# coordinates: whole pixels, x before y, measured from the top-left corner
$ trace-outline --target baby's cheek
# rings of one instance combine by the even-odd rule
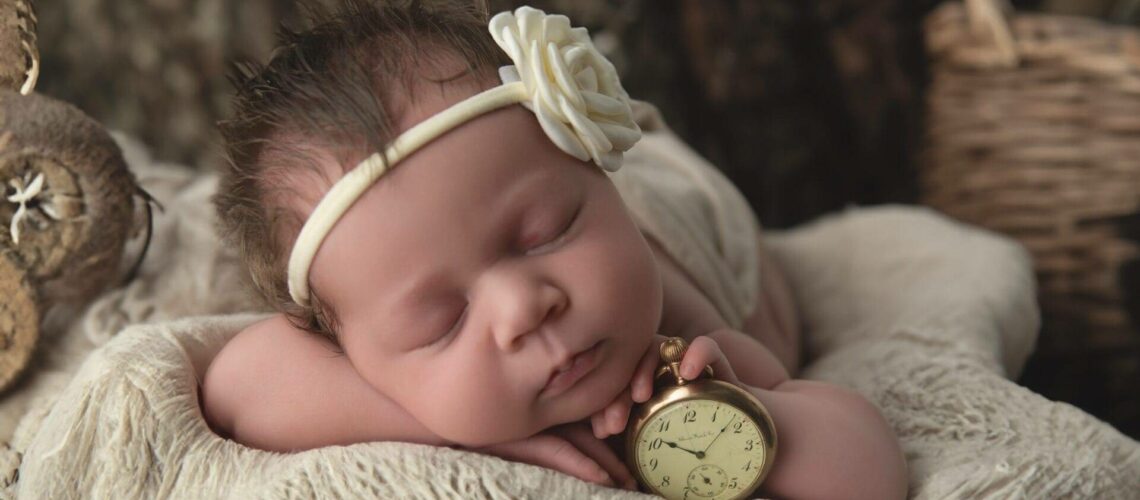
[[[659,273],[653,257],[642,239],[631,243],[630,246],[640,243],[637,247],[627,247],[624,254],[619,256],[615,263],[618,268],[622,270],[620,277],[611,281],[612,290],[611,295],[625,317],[627,323],[636,335],[646,340],[654,334],[660,325],[662,311],[663,293]]]
[[[533,420],[529,406],[511,395],[510,391],[500,387],[483,375],[465,375],[458,370],[449,375],[455,379],[450,384],[436,385],[434,391],[431,384],[422,385],[420,392],[423,396],[419,404],[421,420],[432,431],[447,440],[460,445],[473,447],[512,441],[524,438],[541,430]]]
[[[644,325],[649,322],[648,330],[655,331],[661,316],[662,290],[660,276],[650,247],[633,222],[626,217],[618,217],[607,225],[606,230],[595,233],[595,238],[583,247],[579,260],[586,264],[581,266],[579,276],[588,277],[587,286],[593,288],[592,296],[605,301],[600,305],[623,323]]]

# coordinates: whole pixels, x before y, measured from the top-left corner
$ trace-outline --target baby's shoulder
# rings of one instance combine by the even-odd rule
[[[216,432],[231,437],[247,424],[254,421],[264,424],[275,416],[267,412],[279,402],[297,398],[289,393],[302,386],[302,379],[318,366],[304,362],[312,359],[315,353],[321,353],[326,360],[332,354],[328,342],[295,327],[282,315],[276,315],[248,326],[226,343],[210,363],[202,382],[202,410],[207,421]]]
[[[245,385],[241,383],[251,376],[261,377],[284,369],[284,361],[311,350],[320,341],[308,333],[296,328],[282,315],[278,314],[247,326],[227,342],[213,359],[208,367],[203,385],[207,387],[228,388]]]

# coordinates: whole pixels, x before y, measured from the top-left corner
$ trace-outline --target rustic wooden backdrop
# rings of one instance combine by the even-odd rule
[[[847,205],[918,201],[916,153],[922,136],[924,91],[929,77],[923,52],[921,20],[940,0],[533,0],[529,4],[566,14],[589,28],[623,74],[624,83],[633,96],[657,103],[678,133],[719,166],[740,186],[767,227],[788,227]],[[211,168],[221,159],[213,122],[226,115],[231,90],[225,78],[231,60],[264,60],[273,46],[275,25],[297,20],[293,0],[43,0],[37,2],[43,69],[38,91],[73,103],[107,125],[139,136],[154,149],[158,158]],[[1110,363],[1099,363],[1096,354],[1074,358],[1040,353],[1033,357],[1021,382],[1050,398],[1072,402],[1140,438],[1140,400],[1133,388],[1140,375],[1140,352],[1114,353]],[[1020,8],[1055,10],[1131,23],[1140,19],[1140,0],[1025,0],[1014,3]],[[1079,335],[1046,327],[1043,340],[1058,336],[1079,339],[1067,349],[1080,349]],[[522,1],[490,0],[494,9],[511,8]]]

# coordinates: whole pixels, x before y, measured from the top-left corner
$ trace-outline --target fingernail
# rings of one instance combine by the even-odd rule
[[[603,471],[599,471],[601,483],[610,486],[614,486],[615,484],[611,476],[607,473]]]
[[[681,369],[681,374],[683,378],[687,379],[691,379],[695,377],[693,368],[693,364],[682,364]]]

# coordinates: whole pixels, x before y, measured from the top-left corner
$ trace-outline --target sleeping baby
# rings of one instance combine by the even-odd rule
[[[611,439],[624,430],[633,405],[651,398],[658,348],[664,337],[684,337],[691,345],[681,364],[684,377],[694,378],[710,364],[718,377],[751,392],[767,407],[779,432],[780,451],[760,493],[783,498],[905,498],[906,465],[894,434],[875,407],[848,389],[794,378],[800,363],[800,334],[790,289],[760,243],[758,224],[743,198],[724,177],[671,135],[652,106],[629,100],[613,69],[581,28],[571,28],[567,19],[525,7],[487,19],[484,11],[465,2],[389,2],[382,5],[353,0],[301,32],[287,32],[268,64],[242,66],[233,118],[221,124],[229,160],[215,198],[225,237],[238,248],[256,289],[278,313],[241,331],[217,354],[202,383],[204,416],[216,432],[251,447],[282,452],[371,441],[399,441],[457,447],[543,466],[613,487],[636,488]]]

